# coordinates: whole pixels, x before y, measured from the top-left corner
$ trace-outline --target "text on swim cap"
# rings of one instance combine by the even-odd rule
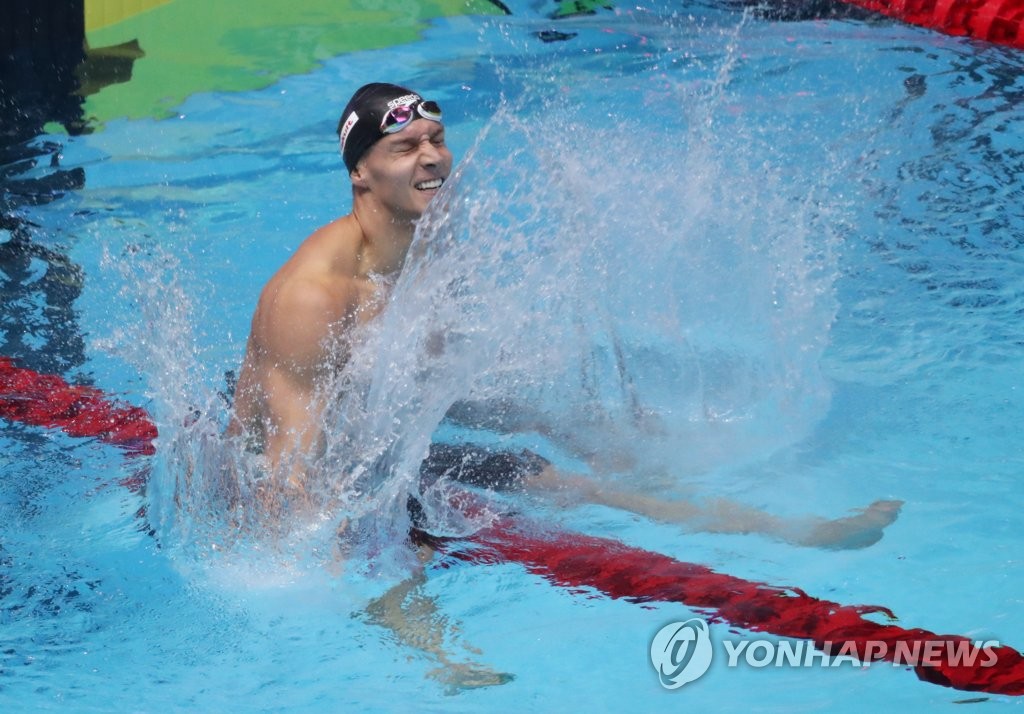
[[[340,145],[343,153],[344,149],[348,135],[353,127],[357,122],[359,118],[357,113],[354,111],[349,114],[344,123],[340,132]]]
[[[392,100],[388,102],[388,108],[393,109],[399,106],[404,106],[423,100],[418,94],[411,93]]]

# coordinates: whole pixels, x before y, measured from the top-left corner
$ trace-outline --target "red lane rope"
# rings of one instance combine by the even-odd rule
[[[956,36],[967,36],[977,39],[1024,49],[1024,0],[844,0],[844,2],[909,23]]]
[[[863,616],[875,612],[894,619],[893,614],[883,607],[849,606],[815,598],[795,588],[779,588],[720,573],[701,565],[679,561],[666,555],[634,547],[615,540],[549,529],[517,519],[504,518],[488,529],[473,536],[470,548],[462,549],[456,545],[440,543],[441,550],[461,560],[478,563],[515,562],[555,584],[574,589],[590,587],[612,598],[641,602],[674,602],[711,612],[713,618],[749,630],[813,642],[816,647],[832,655],[854,654],[861,663],[877,660],[898,661],[900,652],[934,652],[934,656],[915,655],[915,673],[924,681],[963,690],[1008,695],[1024,695],[1024,656],[1008,646],[991,647],[995,661],[978,656],[970,665],[961,655],[971,643],[967,638],[871,621]]]
[[[144,409],[110,400],[101,390],[86,386],[69,384],[58,375],[41,374],[28,369],[16,367],[10,359],[0,357],[0,416],[9,420],[32,425],[60,429],[74,437],[93,437],[139,454],[151,454],[155,451],[153,441],[157,436],[157,431]]]
[[[573,589],[591,588],[613,598],[641,602],[674,602],[711,612],[713,617],[745,629],[813,642],[818,648],[830,653],[857,653],[859,660],[894,659],[898,643],[938,643],[937,655],[914,667],[921,680],[962,690],[1024,696],[1024,656],[1008,646],[992,648],[996,663],[985,667],[980,659],[971,665],[954,661],[949,652],[968,639],[955,635],[938,635],[926,630],[873,622],[863,616],[874,612],[894,617],[885,607],[845,606],[812,597],[797,589],[771,586],[716,572],[702,565],[684,562],[611,539],[548,529],[506,516],[473,537],[467,549],[454,542],[437,542],[438,548],[452,556],[473,563],[515,562],[557,585]],[[27,424],[60,429],[73,436],[94,437],[137,454],[153,454],[157,429],[143,409],[114,401],[95,388],[68,384],[63,378],[17,367],[8,359],[0,357],[0,417]],[[884,658],[869,643],[886,643]]]

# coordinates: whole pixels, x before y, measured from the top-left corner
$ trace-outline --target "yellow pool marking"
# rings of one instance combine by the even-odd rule
[[[173,0],[85,0],[84,6],[85,20],[85,28],[87,33],[112,25],[116,24],[133,16],[172,1]]]

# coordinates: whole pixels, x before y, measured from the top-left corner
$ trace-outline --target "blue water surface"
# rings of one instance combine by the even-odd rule
[[[830,601],[891,607],[901,625],[1024,646],[1020,589],[1024,272],[1022,56],[1018,52],[887,22],[848,20],[773,21],[734,8],[664,2],[551,22],[527,3],[510,17],[439,19],[416,44],[341,56],[259,92],[192,95],[169,119],[119,120],[88,136],[61,137],[63,166],[84,168],[86,186],[49,205],[23,208],[38,241],[69,256],[85,277],[73,311],[88,360],[72,374],[153,412],[166,446],[196,406],[206,408],[240,360],[259,288],[312,230],[346,211],[351,203],[333,132],[341,105],[366,80],[409,84],[444,106],[449,143],[464,165],[425,241],[451,230],[494,300],[469,335],[502,359],[465,376],[450,397],[518,395],[547,416],[550,428],[514,435],[568,468],[602,460],[614,485],[660,498],[727,497],[783,515],[841,516],[880,497],[904,501],[903,513],[878,544],[859,550],[804,549],[762,537],[692,533],[605,507],[528,503],[534,516],[762,582],[793,586]],[[650,639],[663,624],[701,614],[678,604],[635,604],[558,587],[514,564],[430,568],[422,593],[452,625],[447,648],[516,678],[508,684],[451,694],[426,675],[438,664],[368,621],[363,606],[383,586],[362,575],[342,575],[255,541],[243,552],[223,557],[200,525],[182,518],[164,530],[138,511],[174,511],[167,492],[140,494],[118,484],[141,469],[174,470],[157,457],[128,457],[110,445],[7,422],[0,431],[0,707],[5,711],[499,711],[527,707],[543,711],[931,711],[976,695],[923,683],[903,668],[713,668],[678,691],[663,690],[647,656]],[[428,437],[438,421],[402,411],[405,427]],[[545,44],[534,33],[552,28],[571,37]],[[726,623],[715,623],[713,637],[736,636]],[[397,336],[385,361],[408,351]]]

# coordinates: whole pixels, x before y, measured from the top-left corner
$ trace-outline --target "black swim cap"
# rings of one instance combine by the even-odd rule
[[[381,123],[385,115],[392,109],[398,106],[415,104],[422,101],[422,97],[411,90],[397,85],[385,83],[369,83],[358,89],[349,101],[342,113],[338,126],[339,141],[344,162],[350,173],[354,170],[359,160],[372,145],[384,136],[380,130]]]

